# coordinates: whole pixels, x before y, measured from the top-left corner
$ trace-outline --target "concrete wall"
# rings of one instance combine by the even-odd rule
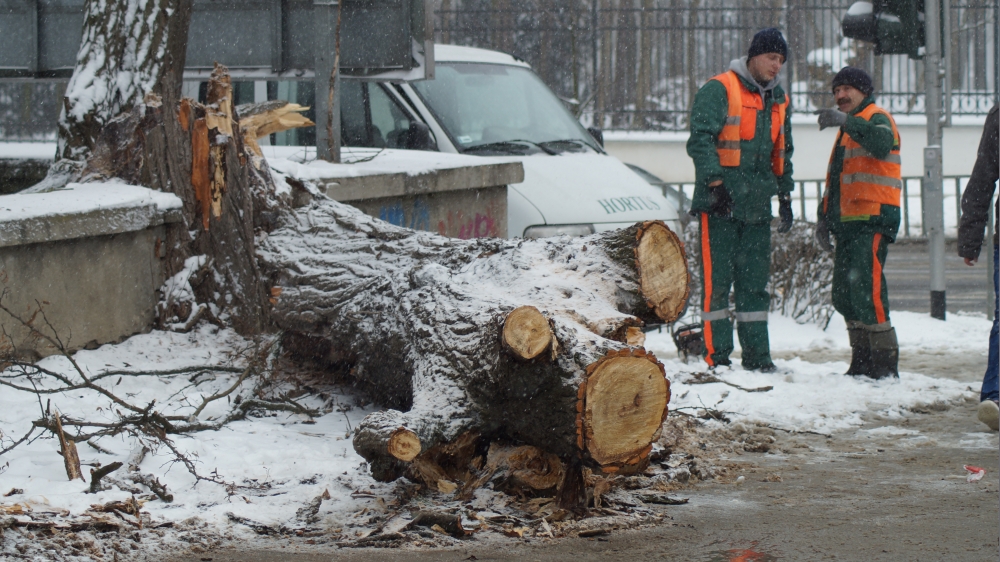
[[[152,324],[158,289],[165,281],[162,263],[155,253],[159,242],[165,238],[166,229],[163,225],[135,232],[0,248],[0,267],[6,292],[3,303],[24,318],[31,318],[41,302],[46,316],[65,345],[72,350],[118,341],[130,335],[147,330]],[[0,313],[0,324],[23,354],[45,356],[58,352],[50,343],[29,339],[29,332],[5,314]],[[11,343],[0,336],[0,346]]]
[[[153,322],[159,287],[165,282],[164,257],[167,224],[181,220],[179,199],[172,195],[120,184],[70,184],[67,188],[53,193],[8,195],[0,197],[0,287],[3,291],[2,302],[15,314],[51,337],[55,333],[69,351],[116,341],[149,329]],[[8,350],[13,345],[19,355],[28,359],[59,352],[55,345],[31,335],[31,331],[6,313],[0,312],[0,350]]]
[[[507,238],[507,186],[494,186],[480,189],[432,193],[423,195],[392,197],[351,201],[351,205],[372,216],[396,225],[419,230],[431,231],[449,237],[464,239],[487,237]]]
[[[694,166],[686,151],[687,133],[652,133],[607,131],[605,135],[605,147],[608,152],[627,163],[638,165],[669,183],[693,183],[695,177]],[[817,180],[825,178],[830,153],[836,137],[836,128],[819,131],[814,119],[804,116],[796,116],[793,122],[793,137],[795,148],[793,159],[795,180]],[[982,122],[973,121],[943,128],[944,176],[968,176],[971,172],[982,130]],[[902,146],[901,153],[904,177],[921,177],[923,173],[923,150],[926,145],[926,129],[922,119],[900,118],[897,123],[900,133]]]
[[[522,182],[524,177],[523,166],[518,162],[504,162],[440,168],[416,174],[402,173],[375,174],[324,178],[318,182],[327,195],[335,200],[347,203],[374,217],[403,227],[428,231],[455,238],[507,237],[507,185]]]

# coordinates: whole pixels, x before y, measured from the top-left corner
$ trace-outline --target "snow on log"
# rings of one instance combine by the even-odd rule
[[[629,330],[645,323],[672,321],[681,313],[689,291],[683,244],[661,221],[581,238],[458,240],[392,226],[336,202],[319,199],[287,216],[282,226],[260,239],[259,253],[276,294],[271,317],[285,332],[288,347],[308,351],[320,361],[348,369],[363,390],[391,409],[370,415],[356,431],[354,444],[379,479],[388,480],[403,474],[414,435],[422,453],[472,430],[499,435],[565,458],[577,457],[611,472],[643,460],[659,431],[670,396],[662,366],[651,353],[628,345]],[[393,441],[406,434],[406,448]]]

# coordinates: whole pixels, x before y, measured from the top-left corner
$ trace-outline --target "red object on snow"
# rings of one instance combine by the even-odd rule
[[[986,469],[972,465],[964,465],[964,467],[969,473],[967,477],[967,482],[971,483],[976,482],[982,479],[986,473]]]

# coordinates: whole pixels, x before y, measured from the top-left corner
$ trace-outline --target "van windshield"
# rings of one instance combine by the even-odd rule
[[[566,151],[598,150],[592,137],[569,112],[562,103],[533,72],[526,68],[493,64],[459,63],[437,63],[434,79],[410,83],[435,115],[460,152],[477,153],[528,153],[542,151],[551,154]]]

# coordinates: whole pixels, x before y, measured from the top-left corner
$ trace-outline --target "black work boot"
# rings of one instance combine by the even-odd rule
[[[863,325],[853,326],[849,325],[848,330],[850,343],[852,350],[851,362],[848,370],[845,374],[855,376],[871,376],[872,370],[872,356],[869,335],[868,331],[864,329]]]
[[[869,339],[871,348],[872,366],[871,374],[866,375],[874,379],[880,379],[889,377],[898,378],[898,359],[899,353],[897,337],[894,328],[885,331],[869,332]]]

